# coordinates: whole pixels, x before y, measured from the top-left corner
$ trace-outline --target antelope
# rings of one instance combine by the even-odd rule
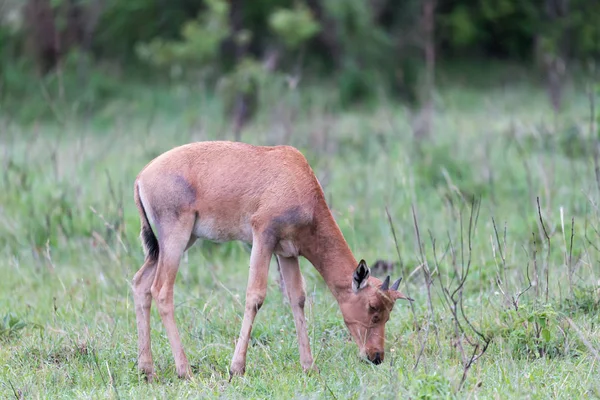
[[[275,255],[279,263],[287,299],[291,305],[299,348],[300,363],[304,372],[317,371],[310,348],[304,312],[306,295],[304,278],[300,270],[298,257],[303,256],[316,268],[339,305],[346,327],[359,349],[359,356],[379,365],[384,359],[384,329],[396,300],[400,299],[413,300],[398,291],[401,277],[390,286],[390,276],[383,281],[369,275],[371,271],[363,259],[357,262],[327,205],[322,188],[309,164],[300,151],[290,146],[257,146],[239,142],[210,141],[185,144],[167,151],[149,162],[136,177],[134,185],[134,199],[141,218],[141,239],[145,261],[132,280],[138,338],[138,368],[150,382],[155,376],[150,341],[150,313],[152,298],[155,301],[172,350],[178,377],[191,378],[191,372],[174,318],[173,288],[182,255],[199,238],[215,242],[238,241],[251,245],[251,250],[243,320],[229,369],[230,377],[245,374],[247,350],[254,320],[266,297],[268,272],[271,258]]]

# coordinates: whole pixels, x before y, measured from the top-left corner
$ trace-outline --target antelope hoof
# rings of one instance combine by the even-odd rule
[[[186,366],[187,367],[178,368],[177,370],[177,374],[180,379],[188,380],[192,378],[192,373],[190,368]]]
[[[229,371],[230,375],[230,382],[234,375],[235,376],[243,376],[245,373],[245,365],[236,364],[232,364]]]
[[[314,363],[310,363],[312,364],[304,365],[303,368],[304,373],[309,374],[307,375],[319,374],[320,372],[319,368]]]
[[[140,365],[139,370],[144,376],[147,383],[152,383],[155,377],[156,377],[152,364],[148,365]]]

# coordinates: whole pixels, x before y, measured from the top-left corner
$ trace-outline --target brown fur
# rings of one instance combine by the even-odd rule
[[[322,189],[304,156],[295,148],[288,146],[261,147],[237,142],[214,141],[193,143],[175,148],[157,157],[142,170],[135,181],[134,198],[142,219],[142,236],[147,260],[134,277],[133,285],[138,333],[139,368],[151,379],[154,373],[150,342],[149,314],[152,298],[156,301],[172,349],[178,375],[185,378],[191,374],[174,319],[173,286],[182,254],[198,237],[215,241],[238,240],[252,244],[245,310],[239,337],[230,367],[231,375],[244,374],[248,344],[254,319],[266,296],[268,268],[271,257],[275,253],[281,267],[281,275],[294,317],[300,351],[300,361],[305,371],[315,369],[309,344],[304,313],[305,291],[303,278],[298,265],[298,257],[303,256],[311,262],[321,275],[338,302],[345,322],[361,353],[375,363],[382,362],[384,355],[384,328],[396,298],[408,298],[396,290],[380,291],[381,280],[367,276],[367,285],[355,292],[352,288],[353,274],[358,265],[326,203]],[[148,231],[155,233],[158,249],[154,253]]]

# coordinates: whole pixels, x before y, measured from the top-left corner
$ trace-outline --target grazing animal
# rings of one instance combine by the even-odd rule
[[[321,275],[339,304],[344,321],[362,356],[378,365],[384,358],[384,328],[397,299],[413,300],[398,291],[400,279],[391,286],[389,275],[384,282],[372,276],[364,260],[357,262],[327,206],[321,186],[304,156],[295,148],[288,146],[261,147],[238,142],[211,141],[191,143],[174,148],[155,158],[138,174],[134,186],[134,197],[141,219],[141,237],[146,261],[132,279],[138,337],[138,367],[150,381],[154,375],[150,338],[150,307],[154,298],[169,340],[178,375],[183,378],[191,377],[191,372],[174,318],[173,288],[182,255],[198,238],[219,242],[238,240],[252,245],[243,322],[230,366],[230,375],[244,375],[248,345],[254,320],[265,299],[269,266],[273,253],[277,257],[295,322],[301,365],[305,371],[316,369],[310,349],[304,310],[306,292],[298,261],[299,255],[308,259]]]

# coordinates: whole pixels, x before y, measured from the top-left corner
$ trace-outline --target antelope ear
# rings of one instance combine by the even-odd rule
[[[353,275],[352,286],[353,292],[356,293],[365,287],[367,283],[368,278],[370,275],[370,270],[367,265],[365,261],[361,259]]]
[[[391,296],[394,300],[403,299],[413,302],[415,300],[411,298],[396,290],[390,290],[390,291]]]

